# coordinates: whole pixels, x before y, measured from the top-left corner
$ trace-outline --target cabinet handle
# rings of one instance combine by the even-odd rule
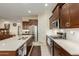
[[[68,27],[70,27],[70,23],[68,22],[66,22],[65,26]]]

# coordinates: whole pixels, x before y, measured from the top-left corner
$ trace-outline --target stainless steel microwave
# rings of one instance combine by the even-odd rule
[[[54,20],[52,23],[52,28],[59,28],[59,20]]]

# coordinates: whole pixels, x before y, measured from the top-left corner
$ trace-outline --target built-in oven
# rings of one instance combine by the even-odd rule
[[[54,20],[52,23],[52,27],[55,28],[59,28],[59,20]]]

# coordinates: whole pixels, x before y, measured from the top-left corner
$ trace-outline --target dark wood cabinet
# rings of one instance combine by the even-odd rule
[[[49,19],[49,20],[50,29],[54,28],[52,26],[53,18],[53,14]]]
[[[29,21],[23,21],[22,24],[23,29],[28,29],[29,25]]]
[[[53,19],[51,20],[55,20],[59,19],[59,7],[58,5],[53,13]]]
[[[70,22],[71,26],[71,27],[76,28],[76,27],[79,28],[79,3],[73,3],[75,4],[71,3],[69,4],[70,12],[70,20],[71,24]]]
[[[56,43],[54,41],[54,46],[53,47],[54,51],[52,52],[54,52],[54,56],[71,56],[68,52],[61,47]]]
[[[53,15],[49,18],[50,20],[50,29],[54,28],[52,26],[52,22],[55,20],[59,20],[59,7],[58,5],[53,13]]]
[[[60,7],[60,27],[63,28],[79,28],[79,15],[78,17],[79,13],[79,3],[67,3],[63,5],[61,9]]]
[[[70,21],[69,8],[69,4],[64,4],[60,9],[60,28],[69,28],[70,26]]]
[[[57,4],[57,5],[54,10],[53,13],[53,14],[50,18],[49,17],[50,21],[50,27],[52,27],[51,23],[54,21],[51,21],[51,20],[55,20],[59,19],[59,27],[62,28],[79,28],[79,3],[63,3],[65,4],[60,3],[62,4]]]
[[[30,18],[30,22],[29,20],[30,25],[36,25],[37,27],[38,23],[38,20],[36,19],[31,20]]]
[[[52,30],[52,26],[53,18],[53,14],[49,19],[50,30],[51,28]]]
[[[16,51],[0,51],[0,56],[16,56],[17,55]]]
[[[29,21],[23,21],[22,24],[23,29],[28,29],[29,27],[29,26],[33,25],[37,25],[38,27],[38,20],[36,19],[29,19]]]
[[[57,47],[59,46],[54,43],[54,47],[53,45],[54,49],[54,56],[60,56],[60,52],[59,49],[61,48]]]

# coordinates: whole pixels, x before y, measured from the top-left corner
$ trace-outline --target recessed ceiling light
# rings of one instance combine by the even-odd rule
[[[45,7],[49,6],[47,5],[49,4],[45,3]]]
[[[28,12],[29,13],[31,13],[30,9]]]

